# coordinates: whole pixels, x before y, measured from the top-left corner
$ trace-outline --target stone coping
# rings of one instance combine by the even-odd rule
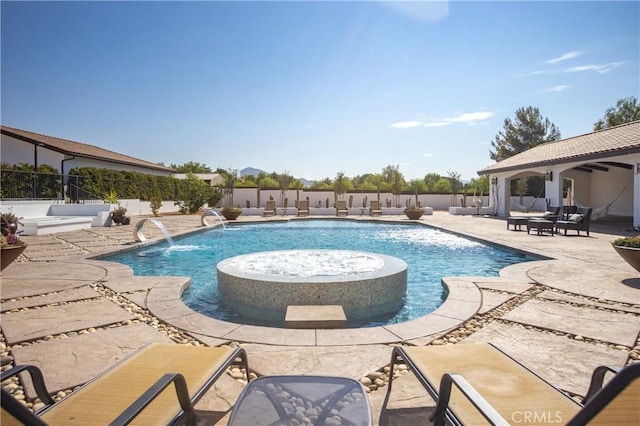
[[[351,339],[356,339],[358,344],[367,344],[396,343],[446,332],[472,317],[481,307],[481,294],[479,288],[473,284],[471,276],[463,278],[445,278],[442,283],[448,294],[443,304],[433,312],[419,318],[407,322],[384,326],[327,330],[328,329],[312,329],[304,330],[268,327],[232,323],[209,317],[192,310],[181,299],[182,294],[189,284],[170,283],[166,285],[161,284],[150,289],[147,299],[147,307],[152,314],[167,323],[190,333],[231,341],[249,341],[256,343],[298,346],[316,345],[321,346],[344,345],[346,334],[352,337],[345,340],[356,343]]]

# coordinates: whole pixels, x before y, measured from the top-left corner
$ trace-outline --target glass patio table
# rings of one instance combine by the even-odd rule
[[[372,416],[369,401],[365,390],[360,382],[349,378],[326,376],[263,376],[249,382],[238,398],[228,424],[237,426],[310,424],[317,425],[372,425]]]

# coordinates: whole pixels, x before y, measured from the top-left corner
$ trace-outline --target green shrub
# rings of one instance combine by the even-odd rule
[[[619,246],[635,248],[640,248],[640,236],[635,236],[637,237],[628,237],[618,238],[611,243],[615,246]]]

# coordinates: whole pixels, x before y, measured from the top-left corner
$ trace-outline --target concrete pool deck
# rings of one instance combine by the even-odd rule
[[[293,330],[237,325],[207,318],[188,309],[178,298],[189,277],[136,277],[127,266],[90,258],[136,246],[133,233],[137,218],[131,220],[132,225],[27,237],[26,262],[14,263],[2,272],[2,365],[32,363],[41,367],[51,392],[66,391],[82,384],[129,353],[151,341],[162,341],[211,345],[240,344],[247,350],[251,369],[260,375],[291,374],[339,375],[373,382],[382,388],[369,393],[375,424],[407,424],[413,416],[424,416],[434,405],[411,374],[404,375],[396,382],[388,410],[382,411],[385,366],[389,364],[392,344],[426,345],[481,341],[492,342],[556,386],[572,394],[585,395],[592,369],[599,364],[624,365],[640,357],[640,275],[618,256],[609,243],[617,236],[636,234],[629,227],[592,224],[591,236],[529,235],[524,231],[507,230],[506,219],[453,215],[437,211],[417,222],[551,258],[543,261],[529,262],[505,268],[499,277],[444,277],[443,281],[450,291],[449,301],[432,314],[407,323],[369,329],[323,330]],[[229,412],[243,385],[225,375],[198,405],[210,424],[225,424]],[[169,216],[158,218],[172,236],[202,229],[199,216]],[[143,231],[151,242],[163,237],[159,229],[147,221]],[[239,222],[284,219],[240,216]],[[384,216],[376,220],[406,222],[406,217]],[[354,220],[371,219],[360,215]]]

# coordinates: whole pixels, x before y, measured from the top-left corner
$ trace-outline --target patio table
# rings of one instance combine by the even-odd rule
[[[228,424],[246,426],[256,425],[287,424],[291,421],[303,424],[323,425],[328,424],[372,425],[372,416],[369,401],[365,390],[360,382],[350,378],[326,376],[286,376],[264,376],[253,380],[244,388],[235,405]]]
[[[554,222],[550,220],[538,219],[531,219],[527,221],[527,231],[528,235],[531,229],[535,229],[538,235],[542,235],[542,233],[548,231],[553,237],[554,231]]]

